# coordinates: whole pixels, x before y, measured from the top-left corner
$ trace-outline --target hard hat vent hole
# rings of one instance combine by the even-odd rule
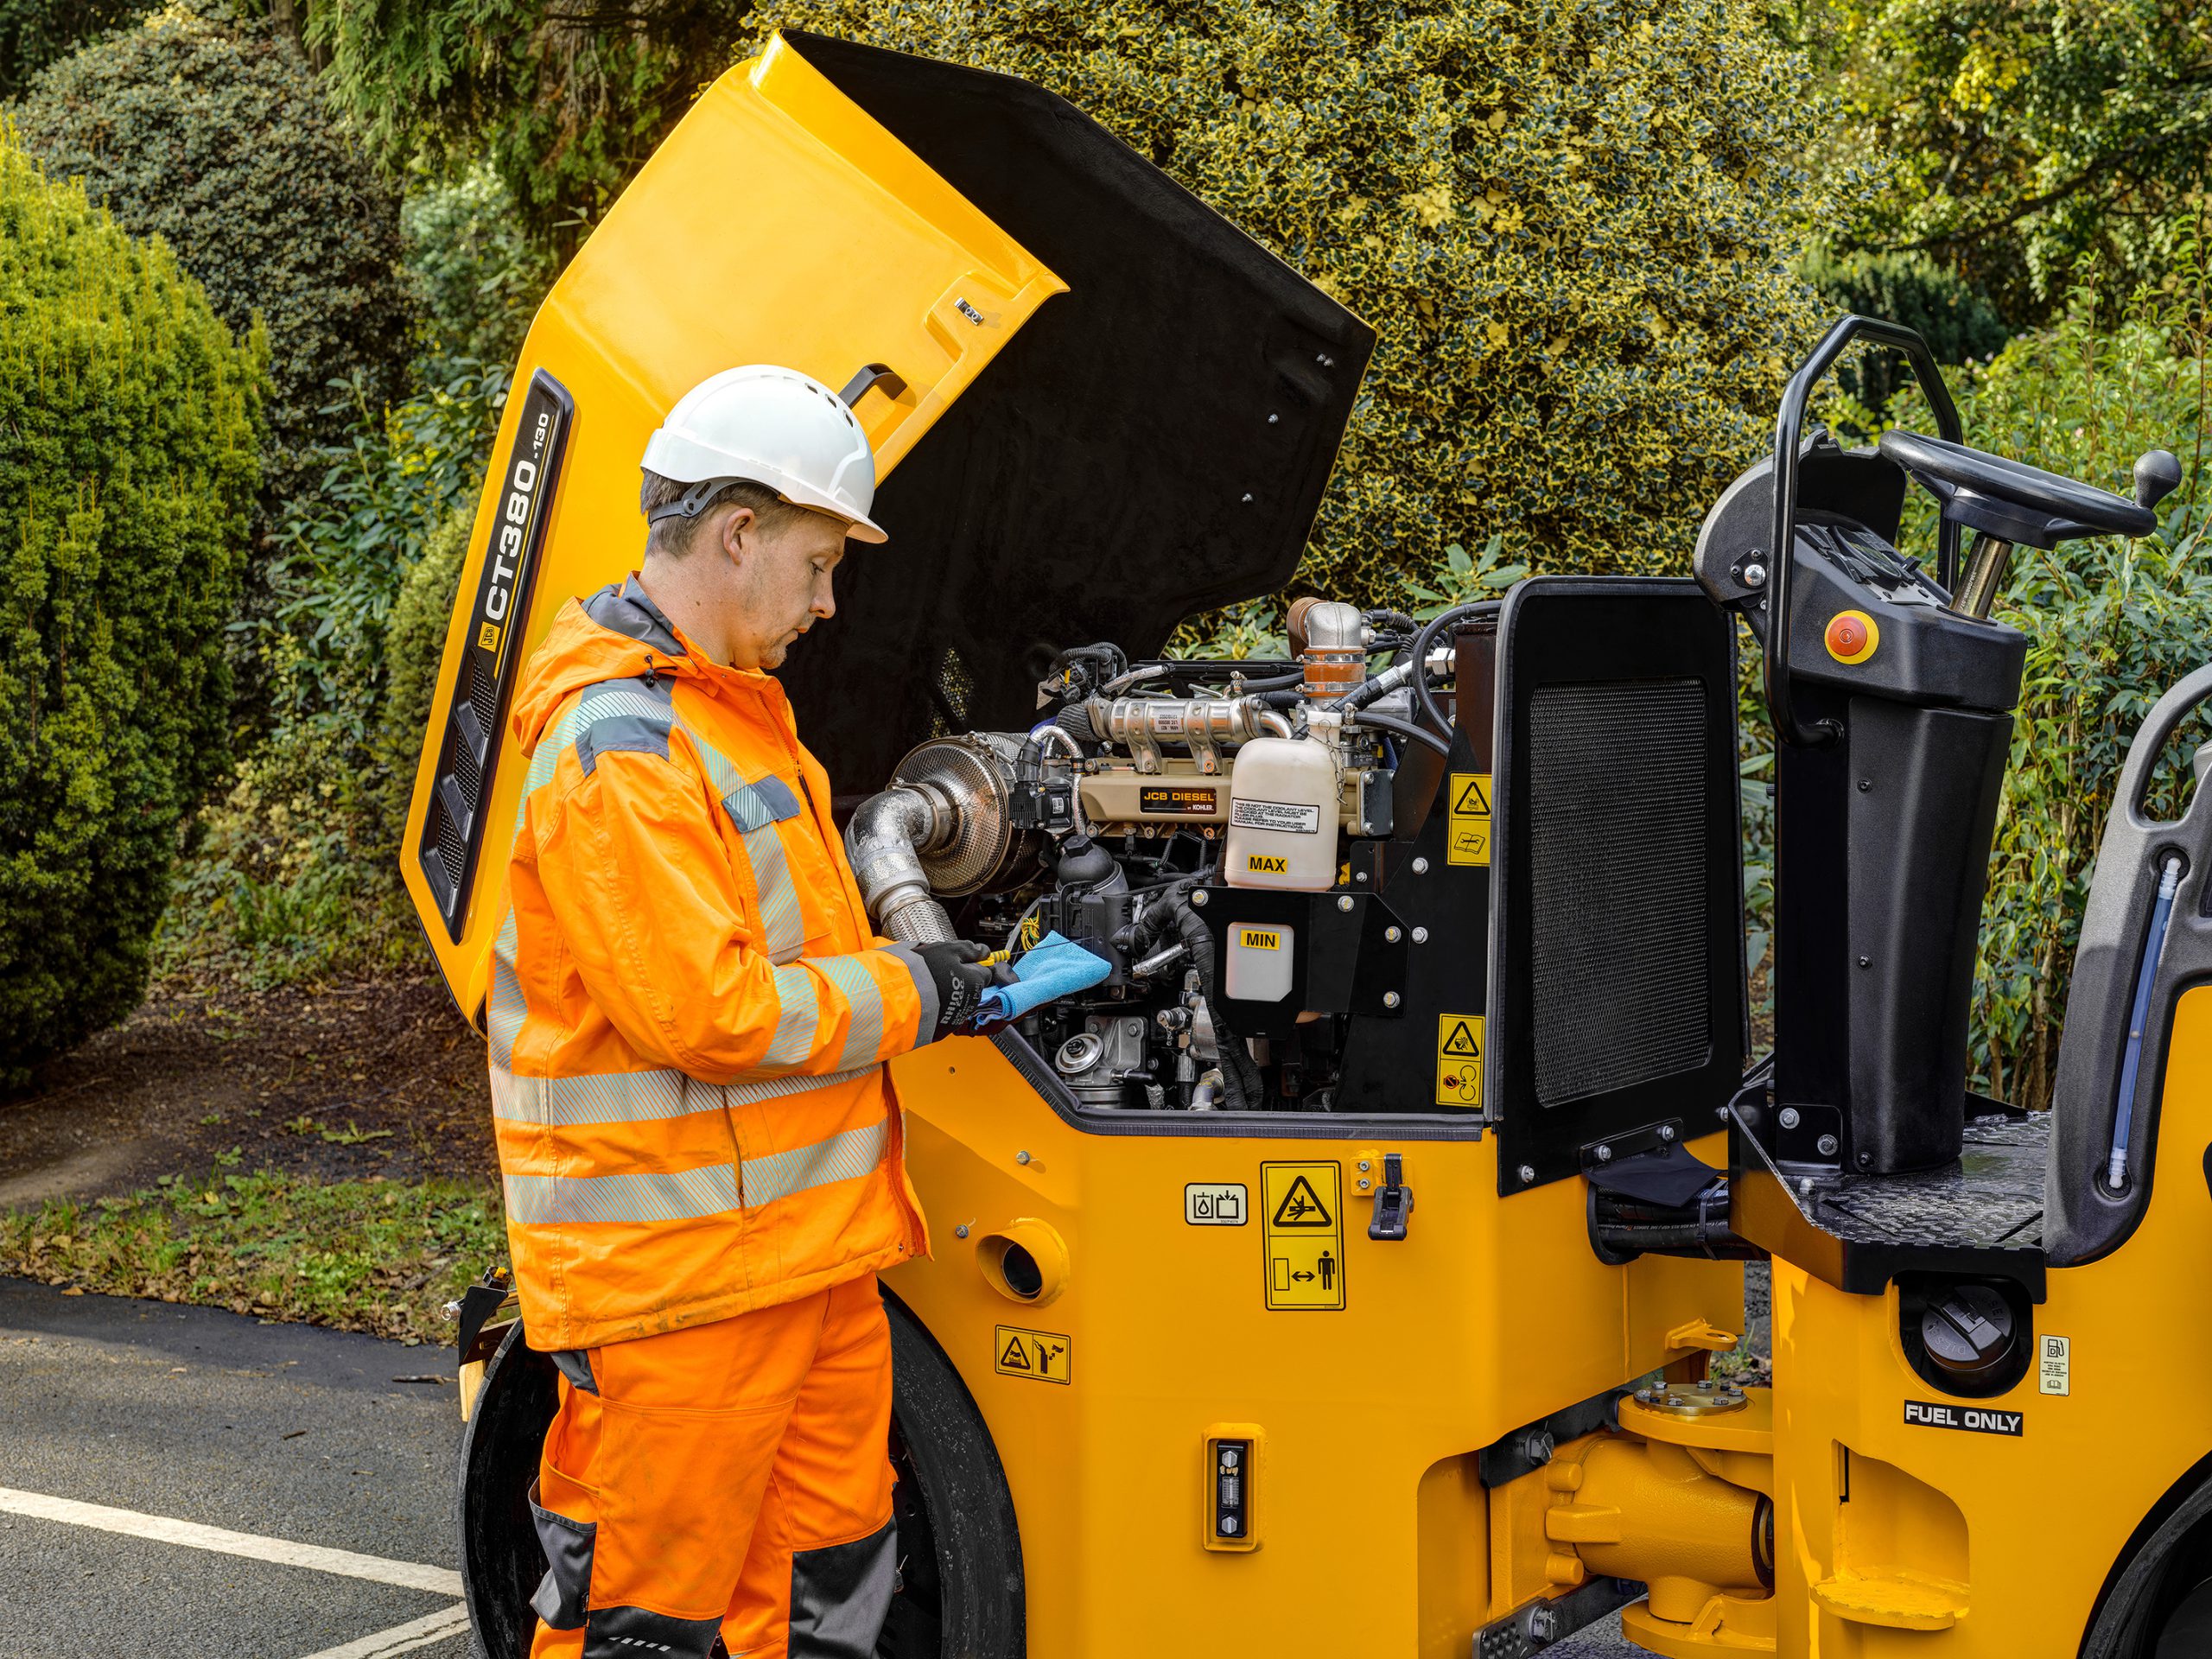
[[[1023,1300],[1033,1300],[1043,1289],[1043,1274],[1035,1259],[1027,1249],[1018,1244],[1009,1243],[1001,1262],[1001,1270],[1009,1289]]]

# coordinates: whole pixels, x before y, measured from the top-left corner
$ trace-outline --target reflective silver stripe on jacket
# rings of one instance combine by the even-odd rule
[[[866,1176],[881,1164],[889,1137],[887,1119],[798,1148],[746,1160],[741,1185],[735,1165],[713,1165],[683,1172],[578,1176],[506,1175],[504,1183],[508,1217],[520,1225],[608,1223],[643,1224],[698,1219],[743,1208],[755,1208],[818,1188]]]
[[[605,682],[586,688],[575,705],[548,728],[534,751],[518,805],[517,830],[520,831],[531,798],[553,779],[563,754],[575,747],[582,764],[586,757],[579,741],[601,722],[632,721],[633,730],[681,731],[691,743],[713,789],[739,833],[754,877],[761,915],[762,948],[773,963],[788,963],[798,957],[805,936],[800,902],[776,823],[799,815],[802,804],[786,783],[772,772],[749,782],[730,760],[674,712],[671,683],[664,679],[650,686],[641,679]]]
[[[737,1170],[731,1165],[717,1165],[673,1173],[626,1173],[585,1177],[506,1175],[504,1181],[507,1213],[511,1220],[524,1225],[605,1222],[654,1223],[701,1218],[740,1209]]]
[[[741,837],[760,896],[764,947],[773,962],[787,963],[798,957],[804,941],[804,920],[777,823],[798,816],[800,804],[791,789],[772,773],[749,783],[728,757],[682,721],[677,722],[699,756],[709,781]]]
[[[825,1075],[801,1075],[721,1086],[706,1084],[669,1068],[553,1078],[517,1076],[496,1065],[491,1073],[493,1116],[505,1121],[560,1128],[663,1120],[695,1112],[738,1107],[846,1084],[880,1069],[875,1065]]]
[[[527,1015],[527,1006],[514,965],[517,949],[517,924],[511,905],[505,912],[493,943],[493,973],[486,1017],[486,1027],[491,1061],[495,1068],[510,1068],[512,1064],[512,1050]]]
[[[812,976],[802,966],[775,965],[772,968],[773,992],[778,1006],[776,1024],[759,1069],[770,1071],[786,1070],[804,1065],[810,1057],[820,1023],[819,1005]]]
[[[558,1077],[520,1077],[495,1064],[491,1071],[493,1116],[507,1121],[569,1128],[596,1123],[656,1121],[723,1108],[721,1091],[671,1069]]]
[[[887,1124],[882,1122],[844,1132],[813,1144],[783,1153],[748,1159],[744,1165],[744,1197],[748,1209],[766,1205],[803,1192],[868,1174],[881,1162],[887,1141]]]
[[[852,955],[805,960],[845,995],[852,1013],[839,1060],[840,1069],[863,1065],[875,1058],[883,1039],[885,1010],[880,987],[862,960]]]

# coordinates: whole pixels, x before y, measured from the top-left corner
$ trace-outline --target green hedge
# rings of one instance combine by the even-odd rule
[[[1779,387],[1823,320],[1795,270],[1807,226],[1826,205],[1801,157],[1823,113],[1798,59],[1777,45],[1755,0],[1317,0],[1292,9],[1240,0],[1202,6],[1143,0],[1043,0],[996,7],[957,0],[768,0],[758,24],[797,27],[1023,75],[1065,95],[1375,325],[1381,337],[1299,584],[1382,601],[1433,570],[1451,543],[1476,547],[1499,532],[1511,553],[1545,568],[1634,571],[1680,564],[1702,514],[1770,431]]]
[[[2048,1104],[2080,922],[2120,766],[2141,720],[2175,681],[2212,659],[2211,485],[2203,466],[2209,380],[2202,289],[2183,303],[2139,303],[2125,319],[2100,318],[2084,291],[2055,328],[2012,346],[1968,381],[1960,405],[1969,442],[2126,494],[2136,458],[2154,447],[2174,450],[2184,464],[2183,485],[2162,505],[2160,529],[2148,538],[2071,542],[2048,554],[2021,548],[1999,617],[2028,633],[2029,654],[1991,875],[1976,994],[1974,1061],[1988,1091],[2032,1107]],[[2212,734],[2198,715],[2164,758],[2160,804],[2174,804],[2192,747]]]
[[[1849,312],[1903,324],[1920,334],[1938,363],[1955,366],[1990,359],[2005,345],[2012,334],[1984,293],[1923,254],[1833,253],[1818,249],[1805,261],[1804,274],[1834,315]],[[1900,353],[1872,350],[1840,368],[1838,378],[1847,392],[1878,416],[1897,391],[1912,380],[1911,370]]]
[[[345,137],[296,46],[267,27],[229,22],[175,4],[52,66],[35,80],[16,114],[23,144],[57,177],[75,176],[134,235],[160,234],[206,289],[219,315],[238,333],[260,316],[271,348],[267,497],[285,502],[312,486],[318,447],[346,442],[359,403],[378,412],[401,395],[413,315],[400,272],[399,197]],[[356,384],[352,401],[331,391],[334,380]]]
[[[0,0],[0,99],[18,96],[32,77],[47,65],[74,50],[86,38],[126,22],[148,9],[143,0]]]
[[[74,187],[48,183],[32,162],[0,134],[0,1088],[21,1084],[34,1063],[128,1012],[144,990],[149,939],[166,898],[181,823],[224,767],[228,694],[221,641],[238,595],[256,478],[264,342],[238,346],[168,249],[133,242]]]

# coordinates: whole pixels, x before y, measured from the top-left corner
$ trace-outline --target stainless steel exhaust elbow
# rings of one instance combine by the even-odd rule
[[[947,912],[933,895],[918,851],[939,836],[937,802],[920,790],[897,786],[870,797],[855,810],[846,828],[846,847],[866,908],[886,936],[909,944],[952,940],[956,936]]]

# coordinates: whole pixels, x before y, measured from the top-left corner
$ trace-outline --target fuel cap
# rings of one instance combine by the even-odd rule
[[[1968,1284],[1955,1287],[1933,1298],[1923,1313],[1921,1325],[1923,1340],[1929,1357],[1942,1370],[1963,1380],[1979,1379],[1994,1370],[2012,1351],[2015,1336],[2014,1313],[2001,1294],[1988,1286]]]

